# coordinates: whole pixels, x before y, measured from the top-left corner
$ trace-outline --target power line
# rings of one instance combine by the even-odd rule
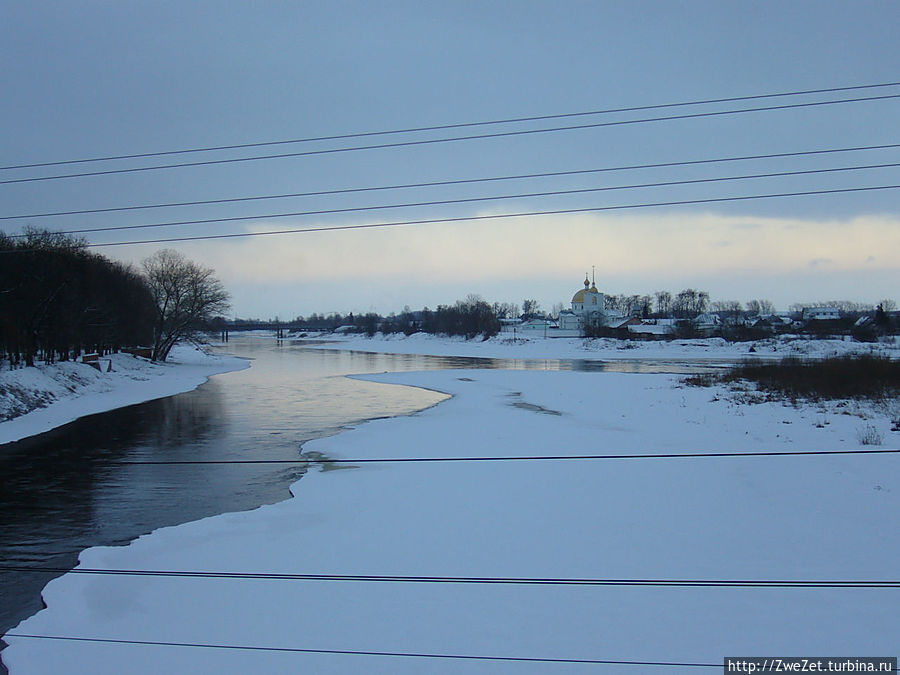
[[[109,213],[119,211],[134,211],[182,206],[204,206],[212,204],[225,204],[272,199],[286,199],[296,197],[317,197],[362,192],[369,192],[479,183],[536,178],[548,178],[640,169],[656,169],[669,167],[728,162],[738,162],[761,159],[770,159],[873,150],[883,150],[900,148],[900,143],[860,146],[848,148],[830,148],[822,150],[807,150],[795,152],[781,152],[762,155],[743,155],[735,157],[722,157],[650,164],[634,164],[593,169],[578,169],[571,171],[554,171],[482,178],[467,178],[452,180],[433,181],[426,183],[411,183],[330,190],[319,190],[312,192],[296,192],[285,194],[198,200],[185,202],[171,202],[159,204],[144,204],[136,206],[121,206],[73,211],[56,211],[45,213],[27,213],[11,216],[0,216],[0,220],[11,220],[27,218],[47,218],[55,216],[66,216],[83,215],[91,213]]]
[[[609,186],[513,194],[401,203],[313,210],[294,212],[211,218],[120,226],[99,227],[60,231],[59,234],[78,234],[203,224],[235,222],[276,218],[348,213],[429,206],[452,205],[504,200],[592,193],[611,191],[665,187],[756,179],[831,173],[897,167],[900,163],[883,163],[878,164],[843,167],[838,167],[745,175],[657,182],[619,186]],[[8,236],[13,239],[28,237],[27,233]]]
[[[354,225],[340,225],[278,230],[178,237],[86,244],[90,248],[117,246],[236,238],[349,230],[358,230],[417,225],[464,222],[470,222],[508,218],[599,212],[671,206],[693,205],[791,197],[863,192],[898,189],[900,185],[873,186],[751,195],[632,204],[510,213],[401,221],[395,221]],[[5,254],[26,253],[36,249],[24,248],[0,249],[0,255]]]
[[[515,577],[467,576],[332,574],[258,573],[207,571],[166,571],[162,570],[81,568],[69,569],[0,564],[0,572],[26,572],[123,576],[286,581],[335,581],[389,583],[419,583],[493,585],[659,587],[761,588],[900,588],[900,580],[787,580],[616,578]]]
[[[652,661],[534,657],[414,652],[324,649],[207,643],[139,640],[27,634],[17,633],[7,633],[4,637],[115,644],[241,650],[272,652],[303,653],[417,658],[481,661],[526,662],[572,664],[617,665],[680,667],[709,667],[722,668],[721,662],[716,664],[667,661]]]
[[[6,170],[66,165],[94,162],[155,157],[181,154],[260,147],[389,135],[516,123],[639,111],[687,106],[733,102],[783,97],[891,87],[900,85],[900,82],[871,84],[742,96],[650,105],[615,108],[565,113],[429,126],[425,126],[369,132],[358,132],[333,135],[283,140],[224,145],[166,151],[151,152],[14,165],[0,167],[0,170]]]
[[[342,194],[444,186],[551,177],[557,177],[632,170],[695,165],[828,154],[848,152],[878,150],[899,148],[900,144],[884,144],[878,145],[766,154],[644,164],[565,171],[536,173],[468,179],[461,179],[394,185],[361,187],[270,195],[151,204],[104,208],[0,216],[0,220],[6,220],[76,215],[216,204]]]
[[[169,164],[152,166],[112,169],[96,171],[2,180],[0,184],[13,184],[62,179],[108,175],[178,168],[226,164],[262,160],[319,155],[358,151],[416,146],[471,140],[482,140],[492,138],[510,137],[575,130],[699,118],[757,112],[763,112],[839,104],[894,99],[900,98],[900,94],[887,95],[759,107],[694,113],[627,120],[592,123],[568,126],[513,131],[417,140],[296,152]]]
[[[487,215],[386,222],[355,225],[341,225],[267,231],[166,238],[89,244],[92,248],[127,245],[238,238],[287,234],[370,229],[431,224],[478,221],[535,216],[598,212],[672,206],[692,205],[790,197],[862,192],[897,189],[900,185],[884,185],[864,187],[779,193],[687,200],[569,209],[563,209]],[[0,250],[0,254],[24,252],[30,249]]]
[[[301,456],[291,459],[234,459],[212,460],[124,460],[110,463],[117,465],[184,465],[239,464],[352,464],[375,463],[435,463],[458,462],[549,461],[640,459],[670,459],[812,456],[861,455],[898,454],[900,449],[858,449],[856,450],[813,450],[726,452],[596,454],[584,455],[460,456],[422,457],[354,458],[333,458]]]

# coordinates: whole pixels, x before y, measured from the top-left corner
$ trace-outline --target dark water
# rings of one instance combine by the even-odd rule
[[[0,565],[69,569],[76,565],[79,551],[96,545],[124,545],[138,536],[158,528],[283,500],[289,496],[288,487],[304,473],[302,442],[338,432],[341,427],[366,419],[411,413],[437,403],[445,397],[435,392],[347,379],[345,374],[456,368],[490,368],[638,372],[697,372],[688,364],[627,362],[610,363],[582,360],[521,360],[393,355],[305,348],[302,344],[255,337],[234,338],[223,350],[252,360],[250,369],[216,376],[195,391],[88,417],[41,435],[0,447]],[[0,635],[42,608],[40,590],[59,573],[0,570]],[[123,465],[122,461],[165,460],[298,459],[296,464]]]

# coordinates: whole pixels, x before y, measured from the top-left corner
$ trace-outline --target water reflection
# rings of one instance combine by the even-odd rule
[[[521,359],[478,357],[433,356],[410,354],[383,354],[375,352],[323,348],[309,349],[310,341],[292,341],[291,346],[307,351],[334,352],[363,357],[364,362],[375,363],[390,359],[391,371],[411,370],[470,369],[540,370],[578,372],[606,372],[652,374],[690,374],[719,370],[734,365],[734,359],[706,359],[701,363],[687,359],[660,360],[656,359],[601,360],[591,359]]]
[[[68,569],[76,565],[79,551],[95,545],[122,545],[156,528],[190,521],[224,512],[243,510],[288,498],[288,486],[302,476],[309,464],[300,451],[303,441],[332,434],[344,426],[375,417],[405,414],[433,405],[444,397],[434,392],[346,379],[343,374],[389,370],[390,360],[328,352],[296,351],[259,339],[237,339],[229,343],[229,351],[254,360],[250,369],[217,377],[194,391],[81,419],[42,435],[0,446],[0,564]],[[0,634],[41,608],[40,591],[57,574],[0,570]],[[122,461],[177,461],[297,458],[297,464],[259,465],[128,465]]]
[[[172,467],[141,467],[157,473],[139,478],[128,473],[133,467],[116,466],[118,460],[136,456],[172,457],[178,455],[174,448],[194,445],[202,438],[213,438],[211,421],[221,414],[221,402],[214,384],[205,395],[164,399],[82,419],[39,436],[4,445],[0,454],[0,561],[5,564],[63,568],[73,567],[81,550],[94,544],[122,544],[155,527],[180,521],[176,513],[210,515],[210,509],[193,509],[187,495],[175,491],[167,497],[168,505],[157,512],[157,503],[167,481],[160,474]],[[0,631],[41,608],[39,591],[56,573],[20,573],[0,571]]]

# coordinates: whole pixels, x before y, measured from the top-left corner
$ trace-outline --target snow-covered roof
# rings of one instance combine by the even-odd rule
[[[642,334],[665,335],[672,333],[673,329],[673,325],[669,324],[651,324],[643,323],[639,325],[631,325],[627,326],[628,331],[632,333]]]

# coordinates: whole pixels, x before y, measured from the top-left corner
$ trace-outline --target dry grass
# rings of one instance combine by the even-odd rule
[[[792,399],[800,398],[813,399],[838,399],[857,398],[887,400],[900,395],[900,361],[880,356],[862,355],[837,357],[821,360],[790,358],[777,362],[749,361],[722,374],[696,376],[687,380],[688,385],[705,386],[722,383],[753,382],[758,391]]]

